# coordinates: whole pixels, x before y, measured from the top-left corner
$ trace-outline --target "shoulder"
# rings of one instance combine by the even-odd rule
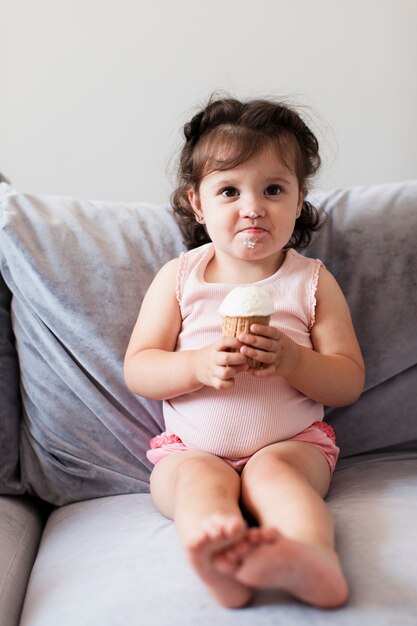
[[[180,254],[179,261],[177,268],[177,296],[178,302],[182,301],[185,286],[190,276],[194,276],[199,274],[199,272],[213,255],[214,247],[211,242]]]
[[[187,251],[182,252],[176,261],[178,262],[177,267],[177,271],[182,280],[186,277],[189,272],[204,259],[211,256],[213,253],[214,246],[211,242]]]
[[[156,324],[156,312],[164,312],[162,318],[166,321],[167,318],[177,318],[179,314],[176,293],[177,277],[179,262],[179,257],[171,260],[161,267],[151,283],[143,299],[140,311],[139,317],[143,328]],[[146,322],[146,327],[144,324],[144,319]]]
[[[304,255],[298,252],[295,249],[291,248],[286,252],[286,259],[288,263],[297,266],[306,268],[315,268],[317,269],[324,268],[324,264],[320,259],[316,258],[312,258]]]
[[[157,282],[168,281],[175,278],[176,279],[180,262],[181,257],[176,257],[168,262],[160,268],[153,281],[153,283]]]
[[[316,290],[323,271],[327,271],[324,265],[320,259],[307,257],[292,249],[287,251],[285,263],[286,272],[291,276],[294,281],[303,283],[314,293]]]
[[[176,299],[180,302],[183,290],[184,283],[193,269],[202,261],[207,257],[212,255],[213,246],[212,242],[191,250],[182,252],[179,256],[169,261],[164,265],[160,269],[153,280],[149,288],[150,293],[163,290],[166,295],[175,294]]]
[[[287,272],[292,284],[292,292],[300,304],[304,302],[305,308],[306,322],[309,329],[313,327],[317,320],[317,313],[320,306],[320,285],[323,275],[328,273],[320,259],[307,257],[293,249],[287,251],[286,262],[288,266]]]
[[[180,260],[185,259],[190,263],[194,263],[205,257],[207,255],[213,254],[214,246],[212,242],[207,243],[192,249],[185,252],[182,252],[180,256]]]
[[[320,312],[331,312],[336,315],[348,315],[348,304],[342,290],[333,274],[323,266],[320,270],[316,293],[317,305]]]
[[[342,294],[341,289],[336,279],[330,271],[322,264],[320,268],[319,279],[317,289],[318,295],[329,293],[338,293]]]
[[[178,274],[180,262],[180,256],[169,261],[160,268],[150,284],[145,295],[143,303],[147,304],[150,301],[154,302],[155,298],[162,295],[168,298],[171,294],[175,295]]]

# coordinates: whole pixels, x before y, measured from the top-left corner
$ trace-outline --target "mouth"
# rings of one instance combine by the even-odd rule
[[[255,227],[251,226],[253,227],[246,227],[238,231],[238,234],[242,234],[246,236],[259,236],[263,234],[269,232],[265,229],[260,227]]]
[[[238,231],[239,241],[246,249],[251,250],[255,248],[258,243],[262,243],[263,240],[268,231],[266,229],[254,226],[248,226]]]

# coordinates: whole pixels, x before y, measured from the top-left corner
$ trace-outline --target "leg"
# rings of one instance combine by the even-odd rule
[[[246,605],[252,597],[252,589],[247,585],[236,580],[233,572],[219,572],[214,563],[217,555],[233,546],[236,551],[245,550],[246,525],[238,504],[240,493],[240,477],[228,464],[215,456],[200,452],[188,451],[173,454],[160,461],[154,468],[151,478],[151,491],[155,504],[163,514],[175,520],[177,531],[190,562],[196,572],[218,601],[224,606],[235,608]]]
[[[332,517],[323,499],[327,492],[330,480],[330,473],[326,459],[318,449],[309,443],[297,441],[288,441],[271,445],[255,454],[246,466],[242,478],[242,495],[244,506],[253,514],[267,534],[264,541],[246,558],[236,572],[236,579],[254,587],[265,587],[280,588],[291,593],[305,602],[324,607],[335,607],[347,600],[347,586],[334,546],[334,534]],[[275,539],[271,534],[271,528],[275,530]]]

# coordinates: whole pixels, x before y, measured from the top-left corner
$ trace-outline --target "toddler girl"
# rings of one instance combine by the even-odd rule
[[[321,607],[337,607],[346,601],[348,589],[335,548],[332,518],[324,501],[338,454],[333,429],[323,421],[323,405],[338,406],[356,401],[364,385],[364,365],[346,302],[335,279],[318,260],[305,258],[294,249],[306,246],[319,223],[318,212],[305,200],[309,181],[320,165],[317,139],[295,111],[282,103],[263,100],[212,99],[184,128],[185,141],[180,160],[178,187],[173,196],[174,211],[179,216],[189,251],[166,264],[156,276],[145,297],[125,357],[125,378],[130,389],[143,396],[164,401],[165,432],[152,440],[148,457],[155,466],[151,476],[151,494],[161,513],[175,520],[177,531],[193,568],[220,604],[230,608],[248,605],[256,588],[282,589],[303,601]],[[269,326],[253,324],[248,333],[222,338],[218,308],[232,287],[257,284],[268,290],[276,307]]]

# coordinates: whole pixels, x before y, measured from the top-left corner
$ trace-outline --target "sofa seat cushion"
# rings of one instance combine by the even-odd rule
[[[260,591],[251,607],[238,610],[223,609],[213,601],[187,563],[176,535],[174,524],[157,512],[148,494],[134,494],[110,497],[68,505],[54,512],[48,521],[28,588],[21,626],[86,626],[92,624],[135,626],[140,622],[150,626],[168,626],[188,624],[227,626],[303,626],[307,624],[321,626],[393,626],[415,626],[417,606],[417,564],[415,558],[415,522],[417,518],[417,452],[394,455],[368,455],[341,462],[336,472],[328,501],[335,517],[338,546],[351,589],[351,597],[346,607],[332,611],[321,610],[305,606],[282,593]]]

